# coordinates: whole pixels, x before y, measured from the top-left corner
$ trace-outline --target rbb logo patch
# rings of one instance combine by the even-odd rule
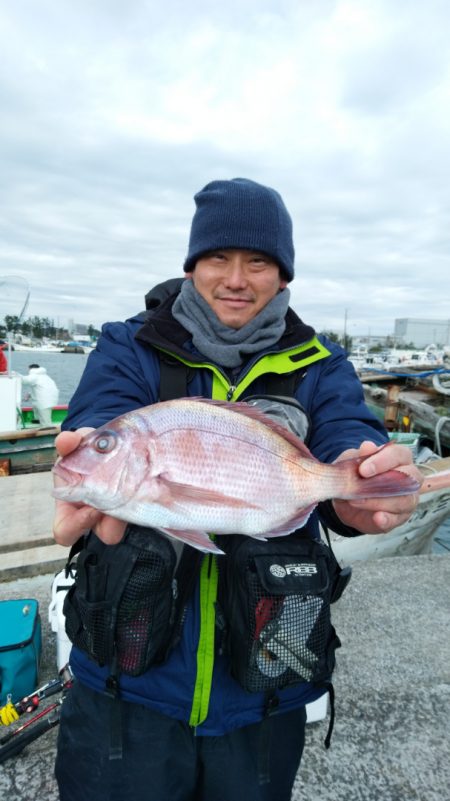
[[[271,574],[278,578],[283,578],[288,575],[309,576],[317,574],[318,570],[316,565],[311,563],[295,563],[293,564],[288,564],[284,566],[277,564],[272,564],[269,569]]]

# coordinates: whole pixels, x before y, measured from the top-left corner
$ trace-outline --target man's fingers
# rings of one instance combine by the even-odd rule
[[[107,545],[113,545],[117,544],[122,540],[127,524],[120,520],[104,515],[94,527],[94,530],[97,536]]]
[[[64,456],[73,451],[80,443],[83,436],[93,430],[95,430],[91,427],[85,427],[73,432],[69,431],[62,432],[55,438],[55,446],[57,451],[60,456]]]
[[[70,546],[80,538],[85,532],[94,527],[101,517],[101,512],[88,506],[84,506],[77,508],[72,504],[61,501],[57,501],[53,530],[55,541],[59,544],[66,546]]]
[[[371,451],[367,446],[373,443],[362,443],[360,450],[360,455],[366,457],[361,463],[359,469],[360,475],[367,478],[379,473],[385,472],[392,469],[404,468],[408,468],[408,472],[412,474],[409,468],[413,463],[412,451],[404,445],[397,445],[393,443],[388,443]]]

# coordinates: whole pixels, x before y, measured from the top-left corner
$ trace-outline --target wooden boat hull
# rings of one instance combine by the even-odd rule
[[[61,429],[61,424],[67,414],[67,405],[55,406],[52,412],[52,428],[40,428],[33,424],[33,411],[31,407],[23,407],[21,412],[23,428],[0,433],[0,476],[5,476],[26,473],[46,471],[51,469],[56,459],[55,439]]]
[[[61,428],[57,425],[47,429],[24,429],[0,434],[0,476],[20,474],[48,470],[52,468],[56,458],[55,439]]]

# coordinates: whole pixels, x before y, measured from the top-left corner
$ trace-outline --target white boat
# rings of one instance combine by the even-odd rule
[[[18,352],[39,353],[60,353],[62,349],[62,345],[47,344],[37,345],[32,345],[32,346],[15,343],[14,346],[14,350]]]
[[[369,371],[391,372],[395,373],[399,370],[403,372],[417,372],[445,367],[449,357],[449,348],[438,349],[436,345],[432,344],[422,349],[389,349],[378,352],[369,352],[363,347],[356,348],[349,354],[349,359],[359,374]]]

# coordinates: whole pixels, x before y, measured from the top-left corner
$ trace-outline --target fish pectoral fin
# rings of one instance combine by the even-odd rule
[[[305,525],[311,514],[317,505],[316,503],[315,503],[296,511],[294,517],[284,523],[279,527],[268,532],[264,532],[264,536],[267,538],[284,536],[289,534]]]
[[[158,503],[166,507],[172,507],[173,505],[190,503],[199,504],[206,506],[216,506],[220,505],[228,507],[239,508],[260,508],[243,499],[227,495],[218,491],[181,483],[173,482],[162,475],[157,479],[161,489],[161,493],[158,499]]]
[[[176,529],[160,528],[160,530],[170,538],[183,542],[192,546],[197,549],[206,553],[212,553],[220,555],[224,554],[209,537],[206,532],[198,530],[180,530]]]

